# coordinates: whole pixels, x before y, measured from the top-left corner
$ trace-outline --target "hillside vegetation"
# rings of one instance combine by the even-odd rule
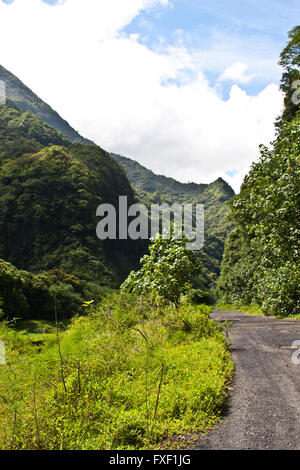
[[[281,63],[285,68],[282,83],[282,90],[286,92],[285,109],[282,116],[277,122],[278,136],[271,149],[261,146],[259,161],[252,166],[242,185],[241,192],[229,203],[236,228],[230,235],[227,240],[219,285],[221,300],[226,303],[258,303],[264,313],[283,316],[300,314],[300,251],[299,247],[300,231],[299,227],[300,213],[300,148],[299,105],[288,101],[288,96],[291,100],[290,89],[287,93],[287,83],[291,84],[295,77],[300,78],[300,26],[290,32],[290,41],[281,56]]]
[[[10,159],[18,158],[24,154],[35,153],[39,151],[45,146],[50,145],[70,146],[70,141],[60,132],[44,123],[41,119],[30,112],[20,112],[12,102],[9,106],[0,105],[0,162]]]
[[[96,237],[96,209],[103,201],[117,206],[119,195],[127,195],[130,205],[135,201],[134,193],[126,176],[117,163],[100,147],[72,143],[61,133],[28,111],[20,112],[13,103],[0,106],[0,295],[4,302],[4,311],[8,316],[39,317],[46,318],[53,314],[54,295],[57,295],[58,309],[63,305],[66,316],[80,311],[84,300],[101,298],[102,286],[118,287],[131,269],[135,267],[139,258],[145,249],[144,244],[134,243],[129,240],[100,242]]]
[[[88,299],[100,300],[110,289],[96,282],[95,280],[91,281],[80,279],[72,274],[67,274],[59,269],[55,269],[47,271],[43,271],[38,274],[33,274],[27,271],[18,269],[10,263],[0,259],[0,294],[1,304],[6,319],[21,321],[27,319],[44,319],[53,320],[55,307],[59,318],[68,318],[79,313],[84,313],[83,303]]]
[[[233,228],[234,224],[229,218],[229,211],[225,203],[235,195],[232,188],[221,177],[210,184],[181,183],[171,178],[161,175],[157,175],[144,167],[137,162],[126,157],[111,154],[114,159],[123,167],[139,199],[148,206],[152,204],[166,204],[171,205],[175,203],[182,204],[203,204],[205,208],[205,220],[204,247],[198,254],[199,259],[203,265],[199,287],[203,289],[213,288],[220,273],[220,267],[224,249],[224,244],[227,236]]]
[[[6,95],[8,100],[16,104],[21,111],[28,111],[39,116],[43,121],[58,130],[73,142],[76,142],[90,145],[92,142],[82,137],[55,111],[47,104],[43,101],[18,78],[0,65],[0,80],[4,81],[6,86]]]
[[[54,290],[59,298],[62,294],[62,304],[66,304],[65,298],[71,299],[65,314],[73,313],[83,298],[96,300],[101,297],[99,286],[118,287],[132,269],[136,267],[140,256],[147,251],[147,243],[140,241],[99,241],[95,235],[97,206],[103,202],[118,206],[118,197],[127,195],[129,205],[140,200],[149,206],[152,202],[205,203],[205,247],[199,254],[203,267],[200,274],[194,278],[194,287],[203,292],[202,299],[209,300],[205,290],[214,286],[219,273],[225,238],[232,226],[227,220],[227,209],[224,202],[234,195],[231,188],[221,178],[210,185],[183,184],[169,178],[157,176],[132,160],[124,159],[137,168],[139,183],[132,188],[124,172],[112,157],[117,158],[94,145],[84,145],[73,142],[86,142],[71,127],[68,132],[57,120],[57,115],[17,78],[4,69],[0,67],[0,79],[5,80],[8,97],[7,104],[0,107],[0,254],[3,283],[0,287],[0,294],[4,299],[6,313],[11,316],[14,307],[23,306],[22,311],[18,311],[18,316],[26,317],[30,315],[48,317],[48,301],[32,302],[32,296],[20,281],[25,276],[26,280],[42,273],[51,285],[54,271],[59,271],[59,290],[52,288],[52,304],[54,300]],[[16,300],[9,308],[5,297],[14,298],[8,285],[18,285]],[[67,276],[74,276],[82,286],[77,290]],[[49,289],[43,285],[41,290],[34,290],[38,298],[45,288],[48,297]],[[136,182],[132,173],[125,168],[130,180]],[[7,269],[6,261],[14,266]],[[32,311],[38,305],[38,311]]]
[[[130,202],[134,201],[132,190],[125,176],[117,165],[100,148],[93,146],[89,147],[74,143],[69,149],[58,146],[47,147],[34,154],[29,154],[4,162],[0,169],[0,257],[23,269],[35,272],[56,268],[60,268],[67,272],[89,280],[97,279],[103,282],[115,273],[108,271],[113,265],[109,258],[109,250],[114,252],[114,248],[120,251],[120,247],[112,244],[104,249],[104,244],[96,238],[95,229],[97,224],[96,209],[103,200],[116,206],[118,202],[119,194],[127,194]]]

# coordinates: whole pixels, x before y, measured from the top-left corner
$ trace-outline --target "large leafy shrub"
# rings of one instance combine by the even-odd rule
[[[149,248],[149,255],[145,255],[141,260],[141,270],[131,273],[121,287],[122,290],[132,292],[144,297],[148,298],[156,304],[173,303],[177,305],[182,294],[187,293],[191,288],[191,284],[192,278],[199,269],[194,253],[186,248],[187,241],[185,237],[178,239],[172,229],[169,238],[160,234],[151,240]]]

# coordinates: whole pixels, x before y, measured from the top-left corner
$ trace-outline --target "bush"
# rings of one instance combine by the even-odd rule
[[[121,290],[134,293],[146,298],[157,305],[173,304],[178,305],[182,295],[187,293],[191,288],[191,283],[193,275],[199,271],[199,265],[196,260],[194,253],[186,248],[186,243],[189,241],[184,237],[178,240],[172,229],[169,238],[159,235],[152,239],[149,248],[149,255],[146,255],[140,260],[141,268],[138,272],[131,272],[127,279],[121,286]]]

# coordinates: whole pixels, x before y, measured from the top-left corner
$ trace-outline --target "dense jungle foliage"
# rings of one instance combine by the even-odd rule
[[[104,244],[96,238],[95,229],[97,224],[96,209],[102,201],[117,205],[119,194],[127,194],[130,202],[134,201],[132,190],[126,177],[116,163],[112,160],[99,147],[74,144],[68,149],[58,146],[45,147],[38,153],[23,156],[3,163],[0,169],[0,257],[23,269],[35,272],[58,268],[87,280],[100,280],[103,284],[119,277],[113,271],[114,266],[110,256],[110,251],[114,256],[114,250],[121,251],[121,246],[111,243],[104,248]],[[123,243],[123,249],[127,246]]]
[[[0,105],[0,162],[10,159],[17,158],[25,154],[34,153],[40,151],[43,147],[51,144],[54,145],[69,146],[70,142],[66,137],[55,129],[44,123],[41,119],[29,112],[21,113],[15,106],[13,102],[8,106]]]
[[[19,270],[11,264],[0,259],[0,298],[2,299],[1,306],[6,318],[11,320],[38,319],[44,319],[53,320],[54,316],[54,310],[56,309],[59,318],[67,318],[78,313],[84,313],[83,305],[86,299],[93,299],[98,302],[110,289],[100,285],[94,281],[93,282],[80,279],[73,275],[68,274],[58,269],[48,271],[44,271],[38,274],[33,274],[24,270]]]
[[[34,289],[36,300],[28,292],[24,293],[24,286],[28,279],[34,279],[30,273],[39,274],[51,284],[52,278],[47,272],[58,270],[64,279],[59,281],[65,292],[56,290],[58,301],[66,304],[64,298],[69,295],[70,302],[65,311],[66,316],[78,312],[85,299],[99,299],[99,286],[118,287],[131,269],[135,267],[139,258],[146,250],[145,244],[128,241],[101,241],[97,239],[95,231],[97,223],[96,212],[97,206],[103,202],[110,203],[117,206],[119,195],[127,195],[129,205],[135,201],[134,194],[126,176],[117,163],[104,151],[99,147],[80,144],[73,144],[60,132],[44,123],[40,118],[27,111],[22,113],[10,102],[10,106],[0,106],[0,260],[0,273],[2,281],[0,285],[0,295],[4,300],[4,311],[10,316],[15,312],[16,316],[34,316],[49,317],[49,305],[42,291],[48,288]],[[79,290],[67,281],[71,276],[78,279],[82,286]],[[20,279],[26,279],[16,295],[14,289],[7,286],[20,285]],[[13,266],[8,268],[10,262]]]
[[[299,104],[291,103],[291,88],[285,87],[300,75],[300,27],[296,27],[289,33],[290,41],[281,56],[281,63],[285,68],[282,83],[282,89],[285,93],[285,108],[282,118],[277,121],[278,135],[271,149],[261,146],[259,162],[253,164],[243,183],[240,194],[233,198],[229,204],[236,227],[227,240],[219,285],[221,301],[231,303],[258,303],[266,314],[279,315],[283,316],[300,313],[300,252],[299,244],[300,234],[299,222],[300,218],[300,147]]]
[[[290,40],[282,52],[280,56],[279,64],[284,68],[284,72],[282,76],[280,87],[284,95],[284,108],[282,116],[278,120],[276,125],[279,130],[285,122],[300,121],[300,110],[299,106],[300,94],[299,90],[300,72],[300,26],[295,26],[288,34]]]

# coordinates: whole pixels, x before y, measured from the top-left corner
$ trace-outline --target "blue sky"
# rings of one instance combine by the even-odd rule
[[[300,20],[300,0],[67,0],[58,3],[52,0],[32,0],[0,0],[0,15],[1,19],[0,40],[5,46],[0,49],[0,63],[16,75],[83,135],[92,140],[107,150],[133,158],[157,173],[168,175],[181,181],[210,182],[222,175],[237,191],[251,163],[258,159],[260,143],[267,145],[274,139],[274,122],[282,108],[282,96],[278,87],[282,71],[278,64],[279,55],[288,40],[287,32]]]
[[[249,57],[273,60],[273,81],[278,83],[281,75],[280,69],[276,67],[279,55],[287,39],[287,33],[296,23],[298,17],[300,20],[300,6],[298,0],[178,0],[172,0],[169,7],[158,6],[155,10],[144,11],[129,25],[124,29],[128,33],[139,33],[142,39],[149,47],[156,48],[161,40],[171,44],[177,41],[175,30],[180,30],[180,42],[190,50],[197,49],[209,50],[217,41],[227,43],[237,56],[246,57],[249,50]],[[255,94],[264,88],[270,81],[270,75],[265,72],[258,62],[254,60],[251,71],[257,74],[256,78],[243,86],[249,93]],[[218,63],[210,63],[202,67],[213,84],[219,75]],[[223,87],[226,95],[232,82]]]

